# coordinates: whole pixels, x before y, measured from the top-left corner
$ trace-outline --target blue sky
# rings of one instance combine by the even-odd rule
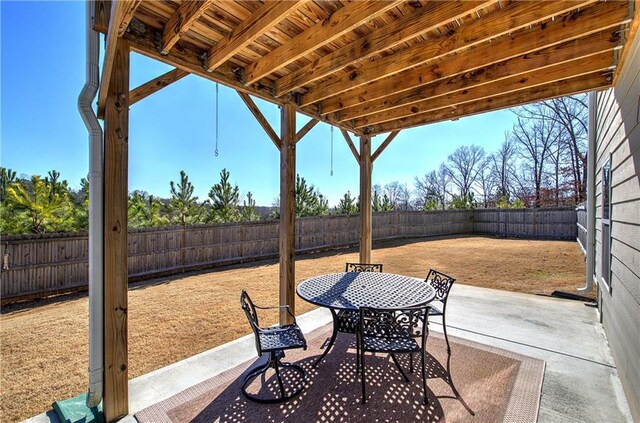
[[[1,1],[0,6],[1,24],[0,71],[1,165],[16,170],[21,174],[44,174],[55,168],[76,188],[88,170],[88,151],[86,130],[77,111],[77,97],[84,83],[85,71],[84,1],[11,2]],[[169,197],[169,180],[178,180],[181,169],[188,173],[200,199],[206,199],[209,188],[218,181],[221,168],[227,168],[243,193],[251,190],[259,205],[270,205],[279,193],[279,153],[235,92],[220,85],[219,110],[219,156],[215,158],[215,84],[195,76],[189,76],[130,107],[129,187],[165,197]],[[479,144],[489,152],[496,150],[515,120],[512,113],[506,110],[402,131],[374,164],[373,183],[382,185],[394,181],[412,185],[414,178],[436,168],[460,145]],[[334,206],[345,192],[358,193],[358,166],[338,129],[334,130],[333,159],[334,174],[330,176],[331,153],[330,126],[319,123],[297,146],[297,171],[324,194]],[[167,66],[132,53],[130,84],[133,88],[171,69]],[[279,112],[277,106],[261,101],[256,101],[275,130],[279,134]],[[298,115],[298,127],[302,127],[309,118]],[[373,139],[374,150],[384,139],[384,135]]]

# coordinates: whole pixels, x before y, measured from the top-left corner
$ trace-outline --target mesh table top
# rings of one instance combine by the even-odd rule
[[[426,304],[434,298],[436,292],[424,281],[416,278],[394,274],[374,272],[350,272],[323,275],[310,278],[300,283],[297,289],[297,294],[303,299],[313,304],[334,309],[356,310],[362,307],[389,308],[400,308],[417,306]]]

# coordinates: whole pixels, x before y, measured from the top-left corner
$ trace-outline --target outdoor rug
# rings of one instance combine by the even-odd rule
[[[358,422],[362,421],[401,422],[417,421],[432,422],[536,422],[545,364],[544,361],[463,339],[452,337],[451,372],[459,397],[454,394],[446,370],[447,362],[446,345],[439,333],[429,335],[426,360],[429,405],[424,405],[418,357],[414,361],[416,372],[408,373],[409,361],[406,356],[400,360],[410,379],[406,384],[389,356],[380,354],[366,356],[367,404],[361,404],[361,383],[356,367],[355,336],[339,334],[334,347],[317,367],[311,365],[324,349],[332,329],[327,325],[307,335],[308,349],[287,351],[285,362],[296,362],[307,371],[307,387],[299,396],[287,402],[271,405],[255,403],[246,399],[241,392],[241,386],[245,373],[265,360],[247,362],[190,388],[135,414],[139,422],[339,422]],[[252,392],[268,395],[275,378],[268,372],[266,380],[259,379],[248,388]]]

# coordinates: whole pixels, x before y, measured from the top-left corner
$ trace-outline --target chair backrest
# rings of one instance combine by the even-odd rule
[[[258,352],[258,356],[262,354],[260,342],[259,337],[259,332],[260,330],[258,317],[255,306],[248,294],[244,289],[241,294],[240,299],[241,306],[249,322],[253,332],[254,332],[256,348]]]
[[[436,294],[434,300],[440,301],[446,303],[450,290],[455,280],[454,278],[436,270],[430,269],[426,278],[426,282],[435,290]]]
[[[422,338],[423,346],[428,332],[428,317],[429,305],[407,308],[380,308],[360,307],[360,336],[383,338],[405,338],[408,336],[415,338]]]
[[[346,263],[345,272],[382,272],[383,264],[356,263]]]

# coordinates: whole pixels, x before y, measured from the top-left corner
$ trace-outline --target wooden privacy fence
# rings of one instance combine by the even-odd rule
[[[129,257],[128,261],[130,281],[208,268],[215,266],[278,257],[278,221],[240,224],[209,225],[130,230],[128,240]],[[464,210],[456,211],[375,213],[373,217],[373,240],[379,240],[477,233],[531,238],[576,239],[576,211],[571,208],[534,210]],[[8,236],[2,239],[0,252],[3,258],[1,289],[2,303],[6,303],[86,288],[88,276],[88,238],[86,234],[36,235]],[[296,220],[296,250],[300,253],[357,245],[359,241],[359,216],[325,216]]]

